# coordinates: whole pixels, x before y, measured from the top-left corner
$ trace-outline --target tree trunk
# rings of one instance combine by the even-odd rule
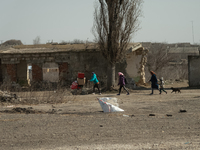
[[[107,74],[108,75],[107,78],[107,89],[109,89],[115,85],[115,64],[114,63],[110,63],[108,67]]]

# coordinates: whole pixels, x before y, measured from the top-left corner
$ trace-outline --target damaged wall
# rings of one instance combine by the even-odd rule
[[[136,47],[132,47],[129,49],[129,53],[128,53],[126,61],[127,61],[127,66],[126,71],[130,78],[131,77],[134,81],[135,83],[140,84],[144,84],[146,83],[145,78],[145,66],[147,62],[147,54],[149,50],[142,47],[142,46],[139,42],[138,44],[134,46]]]
[[[18,80],[23,81],[27,79],[27,64],[25,60],[21,60],[19,64],[17,64],[17,76]]]
[[[69,66],[68,75],[68,79],[67,79],[70,83],[75,80],[77,79],[78,72],[86,73],[85,74],[85,78],[86,76],[87,80],[91,78],[91,73],[94,72],[96,73],[98,78],[102,83],[103,84],[105,84],[107,79],[106,74],[107,76],[107,62],[105,58],[103,57],[99,51],[83,51],[81,52],[71,52],[70,55],[70,59],[68,62]]]
[[[53,49],[40,49],[36,48],[38,49],[34,49],[20,50],[12,49],[6,52],[0,54],[2,64],[2,68],[6,68],[2,71],[3,73],[3,77],[7,77],[6,76],[5,72],[11,76],[11,81],[16,81],[23,79],[23,78],[27,80],[27,64],[32,65],[32,77],[33,81],[39,81],[48,80],[48,68],[48,64],[54,63],[58,69],[58,72],[54,72],[59,76],[53,81],[59,80],[59,82],[65,85],[69,85],[77,79],[78,72],[83,72],[88,81],[91,77],[91,73],[95,72],[102,85],[102,86],[106,86],[107,80],[107,72],[109,68],[107,61],[102,55],[100,51],[96,49],[71,50],[59,49],[51,50]],[[118,72],[122,72],[128,77],[136,79],[141,79],[141,67],[143,63],[143,51],[140,50],[136,51],[130,51],[127,55],[127,60],[116,64],[116,85],[118,81]],[[22,70],[23,74],[19,74]],[[12,70],[14,66],[14,71]]]
[[[58,64],[51,62],[53,63],[44,63],[43,66],[43,79],[44,81],[57,82],[59,81],[59,71]]]
[[[200,61],[200,56],[188,56],[188,72],[189,76],[188,74],[189,86],[191,87],[200,86],[200,71],[199,67]]]
[[[132,78],[137,82],[139,81],[140,77],[139,71],[141,58],[142,57],[141,55],[137,55],[137,54],[136,52],[132,52],[127,58],[127,60],[126,58],[127,64],[126,71],[130,78]]]

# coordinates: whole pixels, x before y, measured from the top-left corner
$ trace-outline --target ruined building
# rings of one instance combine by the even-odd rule
[[[102,56],[100,51],[97,48],[95,44],[85,45],[87,44],[79,44],[57,45],[45,44],[43,45],[19,45],[12,47],[8,47],[0,50],[0,82],[3,82],[8,79],[13,82],[19,83],[31,81],[32,82],[38,82],[46,80],[52,82],[57,82],[68,85],[72,83],[77,77],[78,72],[83,72],[88,80],[91,76],[91,72],[95,72],[98,76],[99,80],[106,84],[107,72],[108,66],[107,60]],[[148,50],[144,49],[140,44],[131,44],[127,52],[127,57],[125,61],[121,63],[116,64],[116,73],[120,71],[125,73],[126,76],[132,79],[141,83],[141,84],[145,83],[145,79],[144,68],[146,61],[146,55]],[[117,81],[117,75],[116,78]]]

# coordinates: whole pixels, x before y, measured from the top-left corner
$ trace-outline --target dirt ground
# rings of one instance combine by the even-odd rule
[[[160,149],[164,150],[185,149],[200,149],[200,89],[181,88],[181,93],[171,93],[171,83],[166,88],[167,94],[163,93],[159,94],[158,90],[154,92],[154,95],[150,95],[151,89],[131,90],[130,95],[123,93],[119,96],[116,96],[117,92],[108,93],[104,93],[101,95],[75,95],[67,96],[66,99],[69,99],[65,103],[49,104],[34,104],[30,105],[20,104],[5,104],[0,107],[0,150],[65,150],[70,149],[74,150],[99,149],[116,150],[129,149],[133,150]],[[125,110],[124,112],[116,113],[104,113],[96,97],[117,97],[118,99],[119,107]],[[177,83],[172,85],[175,87],[186,87],[188,83]]]

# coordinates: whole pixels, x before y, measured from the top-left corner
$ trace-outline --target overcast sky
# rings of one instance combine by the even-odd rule
[[[40,35],[41,43],[45,43],[49,41],[59,42],[66,41],[72,41],[76,39],[93,41],[94,38],[91,29],[93,24],[94,0],[0,0],[0,43],[12,39],[21,40],[23,44],[33,44],[33,39]],[[143,7],[143,17],[140,18],[141,24],[140,23],[141,28],[133,37],[132,41],[137,42],[160,42],[175,43],[188,42],[193,43],[193,38],[195,43],[200,43],[200,0],[144,0]]]

